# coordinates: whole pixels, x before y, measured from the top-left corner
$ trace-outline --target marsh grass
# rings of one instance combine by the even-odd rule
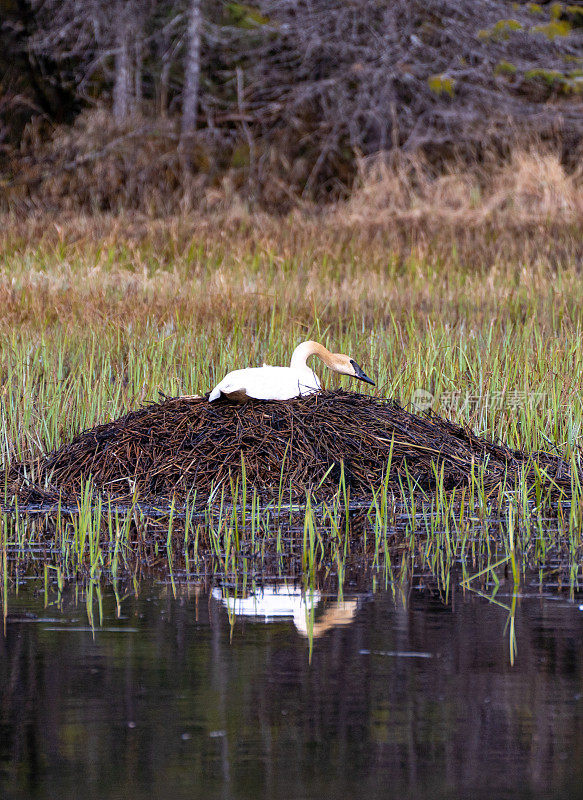
[[[177,515],[172,506],[163,518],[154,519],[135,508],[105,510],[92,500],[90,486],[74,514],[67,512],[35,521],[19,515],[3,518],[0,556],[2,583],[0,587],[4,624],[23,575],[43,580],[45,606],[62,607],[64,596],[74,589],[77,604],[85,604],[88,623],[93,630],[103,624],[102,589],[111,584],[119,610],[127,593],[138,595],[143,578],[162,577],[173,597],[201,586],[221,585],[224,598],[261,594],[262,587],[274,581],[301,587],[306,601],[306,631],[309,659],[312,655],[316,624],[313,593],[342,601],[346,592],[388,590],[396,603],[407,607],[411,591],[428,591],[449,605],[456,590],[477,595],[506,610],[510,661],[512,665],[517,653],[515,618],[520,594],[563,591],[571,600],[580,595],[581,519],[574,521],[569,508],[532,508],[527,497],[520,497],[519,487],[507,495],[505,507],[495,516],[488,498],[475,496],[478,501],[470,514],[464,498],[432,498],[413,507],[416,499],[405,490],[399,498],[381,493],[367,511],[354,509],[341,487],[329,504],[313,507],[308,497],[303,509],[281,508],[270,517],[253,501],[249,518],[241,508],[209,507],[205,515]],[[227,603],[232,636],[237,620]]]
[[[175,576],[198,579],[209,571],[235,582],[240,574],[304,577],[313,583],[318,575],[334,575],[341,595],[347,576],[355,569],[370,569],[385,587],[395,584],[395,575],[410,562],[411,570],[431,575],[447,596],[452,568],[462,568],[462,581],[467,583],[484,564],[506,565],[517,587],[537,571],[539,584],[565,586],[572,596],[579,588],[583,525],[577,491],[578,475],[573,475],[573,503],[557,502],[526,480],[525,468],[520,476],[494,492],[485,490],[479,474],[474,477],[468,488],[446,492],[442,473],[435,492],[426,494],[403,483],[398,494],[381,485],[369,505],[352,501],[343,480],[328,502],[316,503],[308,493],[303,504],[272,503],[264,506],[254,491],[249,502],[234,505],[211,498],[203,510],[191,500],[185,507],[142,508],[137,500],[123,508],[106,504],[88,481],[76,506],[34,511],[17,508],[2,515],[2,550],[4,563],[33,565],[37,561],[57,567],[62,576],[116,579],[121,575],[165,571],[174,587]]]
[[[286,363],[299,340],[315,337],[337,351],[349,352],[375,376],[378,395],[395,397],[407,404],[417,388],[432,392],[435,411],[522,449],[566,448],[567,456],[576,451],[582,435],[579,393],[583,371],[580,342],[583,290],[580,278],[581,239],[569,225],[556,237],[551,230],[475,234],[485,252],[474,249],[451,229],[434,235],[411,232],[407,258],[395,251],[392,236],[324,225],[320,232],[308,221],[303,226],[290,218],[276,230],[272,221],[261,231],[261,220],[249,220],[220,230],[178,222],[132,232],[132,222],[112,221],[113,230],[100,239],[106,222],[74,221],[60,229],[7,226],[0,257],[2,427],[0,433],[2,461],[54,449],[78,432],[164,394],[205,393],[230,369],[243,364]],[[325,375],[328,386],[349,385],[348,379]]]
[[[353,502],[343,480],[328,503],[314,504],[309,494],[300,506],[277,501],[265,508],[253,492],[250,502],[229,505],[211,500],[202,513],[193,498],[184,508],[142,509],[136,501],[124,509],[104,504],[88,481],[75,509],[59,507],[56,512],[32,514],[23,510],[3,515],[0,528],[1,599],[5,621],[11,598],[24,575],[44,580],[45,607],[50,601],[60,607],[64,593],[74,586],[85,604],[90,628],[102,625],[101,587],[111,584],[118,599],[130,581],[137,595],[142,579],[163,578],[174,598],[187,587],[219,583],[228,598],[257,594],[266,583],[282,581],[302,586],[306,597],[315,593],[340,600],[355,590],[390,591],[395,602],[406,606],[412,590],[428,590],[448,605],[455,590],[476,594],[506,610],[511,664],[516,654],[515,620],[517,599],[523,593],[562,592],[572,600],[581,595],[582,529],[578,477],[574,472],[572,494],[577,503],[555,503],[537,486],[527,482],[525,469],[517,481],[488,494],[478,473],[464,491],[446,492],[442,481],[430,496],[403,483],[397,495],[381,484],[369,507]],[[311,657],[315,624],[314,607],[307,605],[306,627]],[[236,617],[230,617],[232,634]]]
[[[136,217],[25,221],[6,218],[0,249],[0,404],[0,456],[3,466],[53,450],[84,429],[118,416],[160,395],[205,393],[229,370],[244,364],[287,363],[297,341],[314,337],[334,350],[350,353],[377,380],[376,395],[395,397],[406,406],[419,388],[432,393],[433,410],[484,435],[527,451],[557,449],[577,466],[583,433],[580,388],[583,382],[582,331],[581,224],[573,219],[504,224],[490,220],[459,222],[397,220],[383,227],[333,218],[243,216],[215,221],[179,219],[155,222]],[[361,509],[362,525],[343,485],[327,505],[315,508],[308,496],[303,510],[289,506],[289,487],[281,486],[277,503],[265,509],[248,486],[233,487],[241,501],[227,507],[219,487],[201,518],[186,508],[146,514],[137,501],[128,509],[113,508],[95,497],[90,481],[77,509],[58,509],[56,517],[31,519],[19,509],[2,519],[3,580],[21,555],[28,563],[46,563],[57,581],[82,573],[93,579],[164,567],[173,581],[211,568],[226,576],[292,569],[314,581],[327,569],[344,587],[360,557],[369,560],[377,581],[391,587],[420,563],[447,595],[452,567],[461,567],[463,580],[494,584],[495,563],[523,580],[535,568],[544,583],[556,564],[558,582],[577,592],[581,554],[581,488],[573,477],[572,503],[552,506],[540,484],[505,486],[496,497],[487,496],[477,472],[463,495],[440,489],[429,499],[407,480],[395,498],[380,484],[369,507]],[[328,386],[349,386],[348,379],[325,375]]]

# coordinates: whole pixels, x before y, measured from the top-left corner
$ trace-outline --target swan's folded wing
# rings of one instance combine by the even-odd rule
[[[271,400],[285,400],[302,395],[310,394],[319,390],[320,384],[314,373],[307,370],[302,372],[286,367],[277,367],[265,366],[260,368],[252,368],[234,371],[230,373],[214,388],[209,397],[209,402],[218,399],[222,394],[239,400],[245,396],[256,399]]]
[[[245,387],[249,396],[257,399],[274,400],[285,400],[315,392],[320,388],[319,382],[314,373],[310,372],[301,373],[288,367],[266,367],[256,370],[247,383]]]

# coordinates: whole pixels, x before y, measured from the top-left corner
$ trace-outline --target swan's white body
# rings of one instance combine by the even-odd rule
[[[240,395],[243,400],[243,393],[248,397],[267,400],[286,400],[294,397],[311,394],[317,391],[321,388],[320,382],[314,372],[308,368],[300,370],[289,367],[279,367],[265,365],[261,367],[236,370],[228,374],[212,391],[209,397],[209,401],[217,400],[222,395]]]
[[[243,401],[250,398],[266,400],[285,400],[314,393],[322,388],[317,376],[307,365],[307,358],[314,354],[320,357],[328,367],[335,371],[373,383],[353,360],[343,354],[333,354],[320,344],[312,341],[308,341],[300,344],[294,351],[289,367],[272,366],[264,365],[260,367],[235,370],[227,374],[210,393],[208,402],[213,402],[223,396],[236,401]]]

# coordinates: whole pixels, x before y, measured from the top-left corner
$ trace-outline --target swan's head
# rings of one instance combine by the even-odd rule
[[[360,366],[353,359],[346,355],[338,353],[332,353],[322,345],[314,341],[310,340],[304,342],[297,346],[293,353],[290,365],[292,369],[305,369],[307,359],[311,356],[316,356],[322,360],[327,367],[341,374],[344,374],[361,380],[374,386],[374,381],[368,377]]]
[[[375,382],[370,378],[366,374],[357,362],[348,356],[341,354],[334,354],[333,358],[334,360],[333,369],[338,372],[356,378],[374,386]]]

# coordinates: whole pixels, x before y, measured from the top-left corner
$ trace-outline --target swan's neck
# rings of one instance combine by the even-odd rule
[[[305,341],[296,347],[292,355],[290,366],[293,369],[304,370],[307,366],[307,360],[310,356],[315,355],[319,357],[327,366],[333,369],[335,368],[333,354],[322,345],[314,341]]]

